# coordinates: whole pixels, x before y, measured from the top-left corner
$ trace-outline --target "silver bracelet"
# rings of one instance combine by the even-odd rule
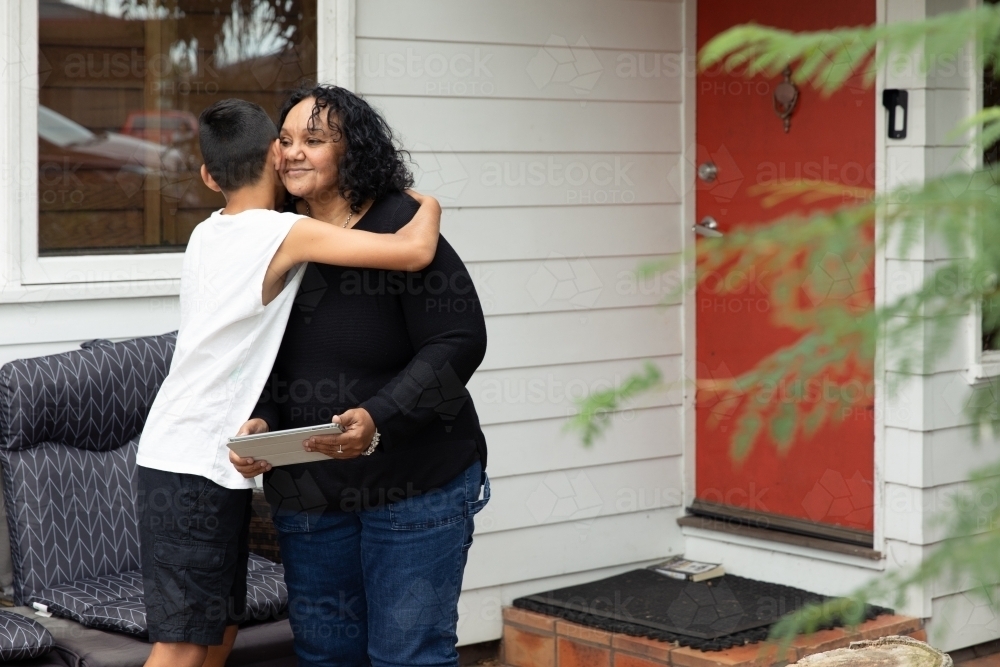
[[[368,448],[363,452],[362,451],[362,456],[368,456],[372,454],[375,450],[379,443],[380,439],[380,433],[376,428],[374,435]]]

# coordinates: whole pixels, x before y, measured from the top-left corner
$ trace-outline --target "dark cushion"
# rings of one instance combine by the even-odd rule
[[[45,442],[57,442],[79,449],[106,451],[120,448],[140,433],[157,392],[169,368],[177,335],[172,333],[97,346],[61,354],[13,361],[0,368],[0,449],[21,450]]]
[[[265,621],[272,620],[282,617],[287,609],[288,599],[287,587],[284,580],[284,571],[283,566],[251,553],[248,565],[246,612],[248,620]]]
[[[109,575],[68,583],[60,584],[32,595],[27,602],[35,608],[94,627],[89,619],[93,616],[94,609],[107,607],[124,600],[138,600],[140,605],[143,593],[141,574],[137,570],[114,575]],[[143,616],[141,624],[133,634],[145,633],[145,614],[143,606]],[[93,618],[104,618],[97,616]]]
[[[14,577],[14,593],[17,601],[24,605],[36,593],[62,584],[139,569],[139,541],[136,502],[136,440],[128,445],[108,452],[85,451],[49,442],[26,450],[0,451],[2,462]]]
[[[169,369],[176,336],[168,334],[93,346],[67,353],[11,362],[0,368],[0,456],[11,545],[15,600],[22,605],[34,594],[61,584],[129,571],[139,568],[135,467],[136,442],[154,397]]]
[[[54,645],[54,639],[48,630],[32,619],[12,612],[0,610],[0,661],[6,662],[39,657],[52,649]]]
[[[126,633],[138,636],[147,636],[146,609],[142,597],[134,597],[115,600],[107,603],[90,607],[84,615],[82,624],[92,628]]]
[[[34,607],[78,622],[88,627],[142,636],[147,635],[146,612],[143,600],[143,588],[141,572],[134,571],[58,585],[32,595],[28,602]],[[247,621],[260,621],[273,620],[282,616],[287,606],[287,587],[283,581],[283,567],[252,553],[248,565],[247,590]]]

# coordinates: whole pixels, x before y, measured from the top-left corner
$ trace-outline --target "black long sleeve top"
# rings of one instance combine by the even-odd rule
[[[486,465],[486,444],[475,408],[465,386],[486,355],[486,327],[481,305],[465,265],[442,236],[433,263],[421,272],[370,270],[314,264],[308,266],[293,307],[271,375],[252,416],[263,418],[271,431],[327,423],[335,415],[359,405],[369,412],[381,435],[380,445],[371,456],[278,467],[265,475],[265,493],[283,511],[335,512],[371,508],[440,488],[477,460]],[[355,228],[380,233],[393,233],[409,221],[420,206],[408,195],[397,193],[377,199]]]

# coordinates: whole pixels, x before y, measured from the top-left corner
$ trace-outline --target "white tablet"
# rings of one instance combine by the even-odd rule
[[[303,441],[313,435],[330,435],[344,433],[340,424],[332,423],[251,435],[230,437],[228,447],[241,457],[247,457],[266,461],[273,466],[279,466],[318,461],[332,460],[330,456],[317,452],[308,452],[303,449]]]

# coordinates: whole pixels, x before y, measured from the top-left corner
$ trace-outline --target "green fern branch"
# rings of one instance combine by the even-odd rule
[[[580,434],[584,444],[589,447],[608,427],[612,416],[620,411],[629,400],[662,384],[662,373],[652,362],[646,362],[642,372],[630,376],[619,386],[596,392],[577,402],[578,412],[564,425],[564,430],[576,431]]]
[[[957,56],[971,43],[977,46],[972,57],[976,67],[981,68],[984,62],[996,62],[1000,53],[1000,7],[985,5],[979,9],[945,14],[922,21],[904,22],[828,31],[796,33],[752,24],[737,26],[717,35],[704,46],[699,56],[700,68],[705,69],[718,65],[728,72],[743,70],[749,76],[762,75],[774,77],[789,65],[793,65],[793,79],[799,83],[809,83],[827,95],[840,88],[853,76],[860,76],[864,85],[871,85],[877,69],[901,54],[909,56],[922,48],[923,54],[918,64],[923,71],[929,71],[935,64]]]

